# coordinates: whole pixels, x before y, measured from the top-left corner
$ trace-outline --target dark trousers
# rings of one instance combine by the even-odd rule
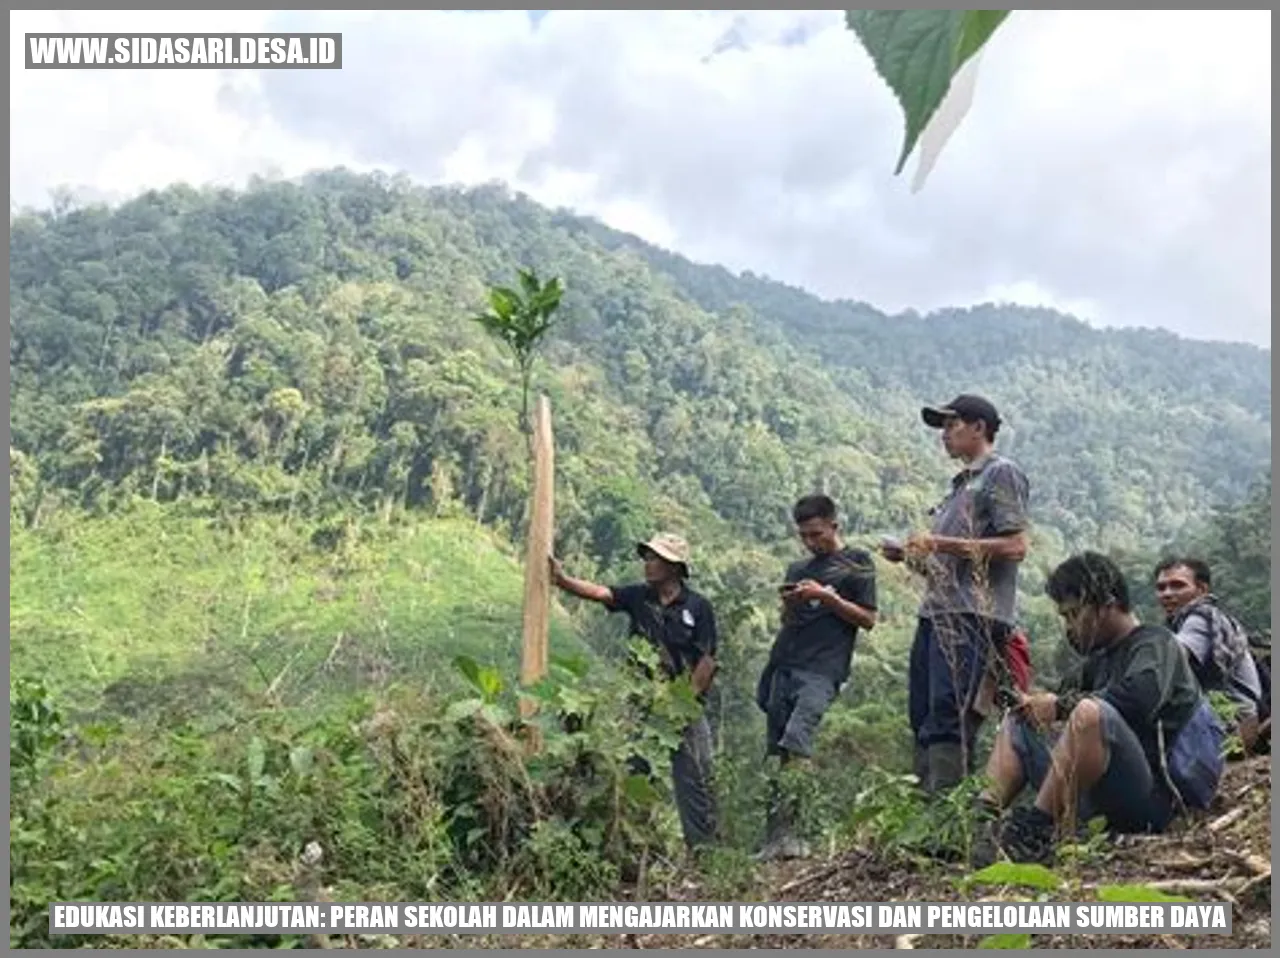
[[[772,672],[767,698],[766,727],[766,750],[769,755],[783,754],[806,758],[811,757],[820,723],[839,692],[839,685],[828,677],[818,673],[783,666]]]
[[[673,789],[685,843],[690,849],[714,843],[717,832],[716,804],[712,777],[713,767],[713,743],[710,722],[704,713],[684,729],[679,747],[672,752],[671,767]],[[653,771],[648,762],[636,754],[628,761],[632,774],[652,776]]]
[[[712,843],[716,836],[716,808],[712,777],[713,763],[713,743],[710,724],[705,715],[688,726],[684,731],[681,744],[674,754],[672,760],[673,783],[676,801],[686,845],[692,848]]]
[[[1076,825],[1083,825],[1096,816],[1104,816],[1113,832],[1158,833],[1165,830],[1175,811],[1174,797],[1162,777],[1154,771],[1134,730],[1114,706],[1099,700],[1103,739],[1106,745],[1108,760],[1104,773],[1088,792],[1077,796]],[[1020,763],[1027,785],[1038,791],[1049,774],[1052,750],[1059,738],[1059,734],[1045,733],[1035,728],[1024,719],[1011,713],[1007,720],[1012,748]]]
[[[999,659],[1010,631],[1007,625],[973,614],[955,614],[919,619],[910,655],[909,670],[909,715],[916,746],[923,749],[942,744],[958,744],[965,750],[965,766],[972,771],[975,761],[975,742],[982,718],[973,707],[987,669]]]

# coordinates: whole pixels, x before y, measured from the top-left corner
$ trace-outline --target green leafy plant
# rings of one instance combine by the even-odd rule
[[[1230,758],[1243,754],[1243,741],[1239,733],[1237,725],[1237,713],[1238,705],[1229,696],[1218,690],[1213,690],[1208,693],[1206,697],[1214,713],[1228,733],[1224,739],[1222,746],[1223,755]]]
[[[1024,888],[1038,893],[1037,897],[1043,899],[1046,894],[1059,890],[1066,884],[1063,878],[1043,865],[1027,863],[998,862],[955,881],[963,891],[975,885]],[[1029,949],[1032,943],[1031,935],[1023,933],[1008,933],[987,936],[980,940],[978,947],[982,949]]]
[[[10,762],[12,774],[25,780],[35,777],[57,744],[63,740],[65,733],[63,713],[42,681],[23,677],[11,679],[10,692],[11,711]]]
[[[490,310],[472,317],[493,336],[506,345],[514,355],[520,372],[522,393],[521,410],[521,425],[526,434],[530,433],[529,411],[529,394],[537,348],[553,325],[553,317],[560,306],[565,287],[559,277],[552,277],[543,283],[532,269],[522,268],[518,270],[519,290],[499,285],[489,289]]]
[[[1031,948],[1031,935],[1024,933],[1010,933],[987,936],[980,940],[978,947],[982,949],[1007,949],[1018,950]]]
[[[1064,879],[1043,865],[1031,863],[997,862],[972,874],[959,879],[959,884],[963,887],[976,885],[1025,887],[1039,891],[1052,891],[1062,887]]]
[[[1075,841],[1065,841],[1057,847],[1057,860],[1064,865],[1077,867],[1099,860],[1111,846],[1104,817],[1098,816],[1086,822],[1085,834],[1081,836]]]
[[[454,666],[480,694],[480,698],[466,698],[455,701],[445,710],[446,721],[457,721],[479,714],[495,725],[502,726],[510,720],[510,714],[498,705],[498,699],[505,686],[501,672],[493,666],[482,666],[469,656],[459,655],[454,658]]]
[[[958,72],[987,42],[1008,16],[1009,11],[997,10],[846,10],[846,24],[856,35],[870,56],[879,74],[889,86],[903,109],[906,127],[904,141],[895,170],[899,174],[924,131],[944,101]]]
[[[1096,896],[1099,901],[1117,903],[1131,903],[1190,902],[1192,899],[1183,896],[1173,895],[1143,885],[1121,884],[1113,884],[1099,887],[1096,891]]]

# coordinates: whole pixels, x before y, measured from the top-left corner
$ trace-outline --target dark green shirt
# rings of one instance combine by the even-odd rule
[[[1065,717],[1082,698],[1092,695],[1109,703],[1119,712],[1141,742],[1153,771],[1159,771],[1161,764],[1158,729],[1162,729],[1166,752],[1201,700],[1202,692],[1186,656],[1172,632],[1159,625],[1141,625],[1116,643],[1093,652],[1063,678],[1059,691],[1059,717]]]

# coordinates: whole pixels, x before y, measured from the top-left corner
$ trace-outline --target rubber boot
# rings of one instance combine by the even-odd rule
[[[776,860],[808,857],[809,851],[807,844],[793,834],[793,824],[795,817],[794,801],[784,796],[779,783],[775,781],[772,785],[766,825],[766,842],[754,859],[762,863]]]
[[[929,794],[934,795],[950,790],[960,783],[965,776],[965,763],[961,743],[934,743],[928,747],[927,756],[929,771],[926,790]]]
[[[929,763],[927,749],[918,743],[914,745],[913,771],[918,781],[917,784],[920,789],[927,790],[929,779]]]

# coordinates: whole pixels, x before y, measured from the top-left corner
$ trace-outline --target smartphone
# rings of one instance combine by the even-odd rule
[[[904,543],[898,538],[891,536],[883,536],[880,541],[882,550],[891,553],[902,553],[905,549]]]
[[[794,591],[796,587],[796,583],[784,583],[778,586],[778,591],[783,594]]]

